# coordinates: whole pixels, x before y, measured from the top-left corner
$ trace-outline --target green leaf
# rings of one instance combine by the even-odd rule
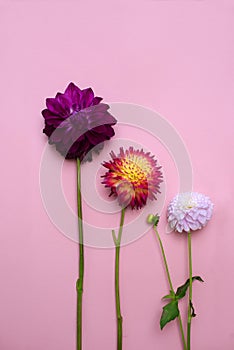
[[[165,299],[172,299],[175,297],[173,295],[169,294],[162,297],[163,301]]]
[[[164,306],[160,321],[160,325],[161,329],[162,330],[166,324],[173,320],[177,317],[178,317],[179,313],[178,305],[178,301],[172,300],[174,301],[172,301]]]
[[[175,295],[173,291],[170,291],[170,294],[166,295],[162,297],[163,301],[165,299],[173,299],[174,300],[175,299]]]
[[[189,279],[187,279],[187,281],[181,286],[177,288],[176,294],[175,294],[178,299],[179,299],[183,298],[186,294],[186,292],[189,286]],[[204,282],[200,276],[194,276],[193,278],[192,276],[192,281],[197,280],[201,282]]]

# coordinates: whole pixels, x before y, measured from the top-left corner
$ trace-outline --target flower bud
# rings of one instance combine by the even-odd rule
[[[154,225],[152,226],[157,226],[159,221],[160,217],[158,214],[154,215],[153,214],[149,214],[147,220],[148,223]]]

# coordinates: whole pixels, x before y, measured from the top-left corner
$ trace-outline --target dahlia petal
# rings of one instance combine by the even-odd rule
[[[189,232],[190,230],[189,226],[185,220],[183,220],[183,227],[184,231]]]
[[[207,215],[207,211],[203,209],[200,209],[199,211],[200,215],[205,216]]]
[[[189,215],[186,216],[186,221],[190,223],[194,223],[194,219]]]
[[[180,233],[182,233],[183,229],[182,225],[178,224],[177,223],[176,230]]]
[[[64,94],[66,95],[70,95],[68,96],[73,97],[75,95],[80,95],[81,91],[81,89],[72,82],[71,81],[65,90]]]
[[[175,218],[174,220],[170,221],[169,222],[170,227],[173,229],[175,228],[177,222]]]
[[[102,126],[97,127],[91,130],[92,134],[94,132],[100,135],[101,134],[104,139],[107,139],[113,137],[115,134],[114,130],[111,126],[107,125],[105,125],[102,129]],[[102,132],[100,131],[103,130]]]
[[[110,131],[108,130],[107,130],[107,126],[105,125],[100,125],[96,127],[91,130],[93,132],[102,134],[106,132],[107,131]]]
[[[50,137],[54,130],[55,130],[53,126],[46,124],[45,123],[45,128],[43,129],[43,133],[44,133],[49,137]]]
[[[63,94],[59,95],[57,99],[60,104],[61,108],[62,108],[64,113],[69,116],[73,111],[72,109],[71,111],[72,102],[71,98],[68,97],[70,96],[62,95]]]
[[[81,91],[81,102],[80,100],[81,105],[81,109],[87,108],[87,107],[91,106],[92,102],[93,102],[94,96],[93,90],[90,88],[88,88]]]
[[[63,115],[64,111],[62,106],[60,104],[56,98],[47,98],[46,101],[46,105],[48,110],[49,110],[53,113],[59,115]]]
[[[193,210],[189,212],[189,214],[194,220],[198,220],[197,219],[199,215],[199,212]]]
[[[47,125],[52,125],[56,128],[64,119],[61,116],[53,114],[52,112],[47,109],[44,109],[42,112],[42,114],[45,119],[45,123],[49,124]]]
[[[60,118],[61,120],[61,117],[60,116],[55,114],[49,110],[47,109],[45,109],[41,112],[46,121],[49,119],[55,119]]]
[[[194,231],[199,229],[199,224],[195,222],[191,223],[189,223],[189,226],[191,230],[195,230]]]
[[[94,98],[92,102],[92,106],[97,105],[104,99],[100,97],[94,97]]]
[[[82,90],[73,83],[70,83],[66,89],[64,95],[65,95],[70,98],[71,102],[72,109],[75,111],[77,111],[81,109],[80,107],[80,103],[82,92]]]
[[[185,213],[181,211],[177,214],[179,220],[183,220],[185,216]]]
[[[204,225],[206,222],[207,221],[206,217],[199,215],[198,217],[198,221],[202,224]]]
[[[209,205],[208,203],[202,203],[201,206],[201,208],[206,209],[210,206]]]
[[[175,219],[175,216],[172,214],[170,214],[168,218],[168,221],[171,221]]]

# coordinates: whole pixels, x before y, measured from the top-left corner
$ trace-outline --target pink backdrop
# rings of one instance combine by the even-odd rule
[[[75,349],[75,322],[77,263],[77,245],[62,235],[49,220],[41,201],[39,183],[39,166],[46,139],[42,133],[43,121],[39,112],[44,108],[45,98],[63,90],[69,82],[73,81],[83,88],[90,86],[107,101],[130,102],[152,108],[172,123],[184,140],[191,157],[194,171],[194,189],[210,196],[215,204],[214,216],[207,228],[193,236],[194,274],[199,274],[205,279],[205,284],[194,283],[194,300],[198,317],[193,321],[192,336],[193,350],[231,350],[234,346],[233,308],[232,299],[234,294],[233,269],[233,223],[231,219],[233,188],[233,163],[230,159],[230,152],[233,146],[233,97],[234,79],[233,58],[234,2],[225,0],[189,1],[108,1],[86,2],[63,0],[31,1],[1,0],[1,95],[2,161],[1,202],[0,305],[0,350],[14,350]],[[157,241],[151,230],[140,239],[121,250],[121,283],[122,311],[124,318],[124,350],[180,349],[179,331],[176,324],[169,324],[162,333],[158,324],[163,303],[159,300],[168,290]],[[85,248],[86,261],[84,305],[84,350],[102,349],[107,350],[115,349],[116,333],[113,280],[114,250],[108,249]],[[160,227],[175,285],[179,284],[187,278],[186,247],[186,236],[165,235],[165,218],[162,218]],[[174,172],[167,172],[168,155],[164,152],[158,155],[167,177],[167,203],[179,189]],[[75,166],[65,164],[64,177],[72,180],[67,187],[68,197],[75,204]]]

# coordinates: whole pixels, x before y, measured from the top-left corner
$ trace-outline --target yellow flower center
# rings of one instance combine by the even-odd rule
[[[151,168],[149,163],[145,158],[134,155],[129,155],[129,156],[122,160],[121,171],[121,176],[125,179],[133,183],[139,184],[147,180],[147,178],[151,171]]]
[[[196,203],[190,199],[186,201],[185,202],[183,206],[184,209],[191,209],[196,206]]]

